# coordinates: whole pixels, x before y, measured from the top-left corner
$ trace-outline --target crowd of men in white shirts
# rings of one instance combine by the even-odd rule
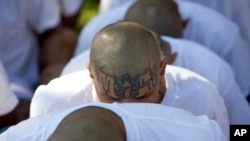
[[[87,140],[91,138],[95,140],[139,140],[208,140],[229,141],[229,125],[250,125],[250,104],[248,100],[250,93],[250,2],[246,0],[224,0],[220,1],[212,0],[100,0],[99,7],[99,13],[84,25],[78,36],[73,27],[79,12],[84,4],[84,0],[27,0],[20,2],[13,0],[1,0],[0,5],[0,38],[0,130],[0,140],[6,141],[19,140]]]

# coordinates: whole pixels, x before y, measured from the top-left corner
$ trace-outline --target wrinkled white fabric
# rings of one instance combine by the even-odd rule
[[[189,111],[196,115],[207,115],[211,119],[216,120],[220,126],[223,130],[226,136],[228,137],[229,125],[227,111],[225,107],[224,103],[215,86],[206,79],[197,74],[182,68],[177,67],[168,65],[166,70],[166,74],[165,76],[168,82],[167,86],[167,90],[165,96],[162,101],[161,104],[173,107],[184,109]],[[30,116],[32,117],[43,114],[49,113],[56,110],[61,109],[88,102],[99,102],[94,86],[89,76],[89,72],[86,70],[73,73],[57,78],[53,80],[47,85],[43,85],[39,86],[35,93],[31,103]]]
[[[177,3],[180,14],[183,20],[189,19],[189,22],[183,32],[184,36],[183,38],[197,42],[203,45],[210,50],[214,52],[219,56],[225,60],[230,65],[233,70],[235,77],[236,82],[238,83],[245,97],[249,94],[250,86],[250,53],[248,45],[246,41],[242,37],[240,33],[237,25],[219,13],[206,7],[192,2],[179,0],[181,1],[176,1]],[[123,20],[127,10],[135,1],[128,1],[120,6],[113,9],[109,11],[102,13],[98,15],[88,22],[82,30],[79,37],[79,41],[75,52],[75,56],[76,56],[83,51],[89,48],[94,37],[97,32],[104,27],[109,24]]]
[[[18,104],[18,100],[17,98],[11,90],[10,87],[8,79],[6,75],[6,73],[2,64],[0,60],[0,104],[1,102],[0,107],[0,116],[7,114],[13,110],[17,105]]]
[[[89,104],[80,105],[76,107],[71,108],[40,116],[32,118],[22,122],[15,126],[10,127],[7,131],[0,135],[0,140],[3,141],[28,141],[46,141],[51,135],[55,130],[61,121],[68,115],[74,111],[78,109],[90,106],[102,107],[102,108],[110,110],[117,114],[122,120],[125,127],[126,137],[126,141],[154,141],[152,140],[163,141],[167,140],[184,141],[188,140],[197,141],[226,141],[227,139],[223,134],[220,128],[216,122],[208,119],[207,116],[195,116],[189,112],[179,109],[158,104],[134,103],[125,104],[121,104],[113,103],[115,104],[94,103],[87,103]]]

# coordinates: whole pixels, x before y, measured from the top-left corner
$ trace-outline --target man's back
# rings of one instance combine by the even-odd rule
[[[217,123],[214,121],[210,120],[205,116],[195,116],[189,112],[176,108],[165,106],[159,104],[139,103],[115,104],[94,103],[89,103],[67,109],[61,110],[48,114],[32,118],[17,125],[9,128],[6,132],[0,135],[0,140],[4,140],[8,141],[15,140],[19,141],[34,140],[40,140],[44,141],[48,139],[54,131],[60,128],[59,124],[63,124],[60,122],[74,113],[79,112],[85,108],[93,107],[105,109],[115,113],[120,118],[123,123],[125,127],[125,136],[127,141],[142,141],[140,140],[150,141],[155,140],[160,141],[171,140],[182,141],[186,140],[199,141],[208,141],[212,140],[219,141],[225,141],[226,139]]]
[[[236,1],[232,0],[219,0],[221,1],[213,0],[189,0],[187,1],[198,3],[205,6],[209,7],[219,12],[228,18],[236,23],[239,27],[243,37],[249,44],[250,40],[250,30],[249,26],[248,26],[250,22],[249,10],[249,4],[250,4],[248,0],[240,0]],[[110,0],[101,0],[100,3],[99,9],[99,13],[102,13],[108,11],[125,3],[129,1],[135,1],[133,0],[118,0],[114,1]]]
[[[168,82],[167,87],[167,91],[165,96],[162,102],[163,105],[167,105],[172,107],[176,107],[190,111],[196,115],[201,115],[205,114],[212,119],[215,119],[220,125],[224,131],[228,131],[229,126],[227,112],[223,101],[219,95],[216,88],[212,84],[202,77],[185,69],[177,67],[171,66],[167,66],[166,73],[166,78]],[[30,116],[33,117],[42,114],[48,113],[56,110],[61,109],[88,102],[99,102],[95,89],[89,77],[89,73],[85,70],[63,76],[59,78],[53,80],[47,85],[39,86],[35,93],[34,98],[32,99]]]
[[[248,103],[243,95],[241,90],[235,80],[234,75],[229,65],[223,60],[215,54],[202,46],[198,44],[187,40],[171,38],[164,36],[163,35],[163,39],[171,44],[172,51],[178,54],[177,58],[172,65],[186,68],[199,74],[206,78],[216,86],[225,103],[226,107],[228,111],[230,124],[246,124],[250,123],[250,119],[248,118],[250,115],[250,108]]]
[[[238,27],[233,23],[220,14],[216,12],[201,5],[189,2],[183,1],[178,1],[178,9],[183,21],[189,19],[189,21],[184,31],[184,38],[203,44],[206,47],[214,52],[228,62],[233,69],[236,76],[236,80],[239,85],[245,96],[247,97],[250,86],[249,75],[248,71],[250,70],[250,57],[247,45],[240,35]],[[82,31],[79,38],[79,42],[75,54],[75,56],[84,50],[90,47],[90,44],[96,32],[97,32],[103,27],[108,24],[123,20],[125,16],[126,12],[129,8],[134,2],[130,1],[105,13],[100,14],[88,23]],[[200,12],[196,12],[190,9],[197,9],[195,10]],[[207,15],[202,17],[201,14]]]
[[[215,54],[201,45],[188,40],[182,39],[173,38],[165,36],[162,36],[163,40],[164,40],[170,43],[172,51],[177,53],[177,57],[172,65],[182,67],[188,69],[197,73],[201,75],[206,78],[215,85],[223,99],[227,108],[229,116],[229,120],[230,124],[247,124],[250,122],[248,116],[245,116],[250,114],[250,108],[239,87],[235,80],[234,75],[229,65],[223,60]],[[85,69],[85,64],[89,63],[89,50],[86,50],[77,56],[71,59],[71,60],[65,67],[62,72],[61,76],[69,74],[73,72],[78,71]]]
[[[239,26],[241,34],[248,43],[250,43],[250,30],[249,26],[250,22],[250,4],[248,0],[237,0],[239,1],[231,0],[219,0],[221,1],[213,0],[187,0],[189,1],[198,3],[211,8],[221,13],[231,20],[235,22]]]
[[[184,38],[190,40],[197,42],[203,45],[215,53],[226,61],[230,65],[234,72],[235,78],[241,89],[244,95],[247,96],[249,91],[250,85],[250,76],[248,72],[250,69],[250,50],[248,49],[248,45],[246,41],[242,37],[240,33],[239,28],[232,22],[226,18],[222,15],[204,6],[197,4],[184,1],[175,1],[178,3],[179,9],[183,20],[190,19],[184,31]],[[196,13],[195,11],[190,9],[195,9]]]

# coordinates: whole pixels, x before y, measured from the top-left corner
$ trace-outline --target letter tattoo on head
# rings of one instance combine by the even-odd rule
[[[104,72],[102,68],[99,68],[97,73],[98,81],[102,85],[103,89],[105,92],[105,94],[109,96],[117,99],[130,98],[138,98],[145,95],[146,93],[144,92],[151,92],[155,86],[157,81],[156,73],[155,73],[154,69],[147,68],[141,73],[134,76],[134,77],[129,74],[124,74],[119,77]]]

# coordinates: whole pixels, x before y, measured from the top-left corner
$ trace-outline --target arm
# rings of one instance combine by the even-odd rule
[[[39,57],[40,74],[41,78],[40,79],[40,84],[45,84],[55,77],[59,76],[61,71],[63,67],[71,57],[74,51],[78,36],[76,32],[72,29],[63,26],[61,16],[60,10],[60,6],[58,1],[44,0],[29,0],[28,2],[32,4],[32,6],[27,5],[26,9],[26,14],[27,22],[30,27],[37,36],[36,37],[39,41],[40,52]]]
[[[7,126],[15,125],[16,124],[20,122],[21,121],[28,119],[29,115],[29,112],[30,100],[19,99],[19,103],[15,108],[14,110],[13,110],[9,113],[5,115],[1,116],[0,117],[0,128]]]
[[[29,106],[30,102],[29,100],[19,99],[17,98],[10,88],[7,75],[6,74],[4,67],[0,60],[0,128],[7,126],[13,125],[23,120],[28,118],[29,112]]]
[[[62,9],[62,15],[61,17],[62,21],[62,25],[69,28],[74,29],[76,28],[77,22],[79,18],[79,15],[81,11],[81,9],[83,9],[85,5],[86,1],[84,0],[70,0],[72,1],[66,0],[61,0],[60,2]]]
[[[40,69],[41,75],[40,84],[46,84],[51,80],[59,76],[63,68],[71,58],[73,55],[75,48],[78,36],[76,32],[71,29],[63,27],[59,27],[52,29],[44,33],[39,36],[40,42],[40,59],[39,57],[40,65]]]

